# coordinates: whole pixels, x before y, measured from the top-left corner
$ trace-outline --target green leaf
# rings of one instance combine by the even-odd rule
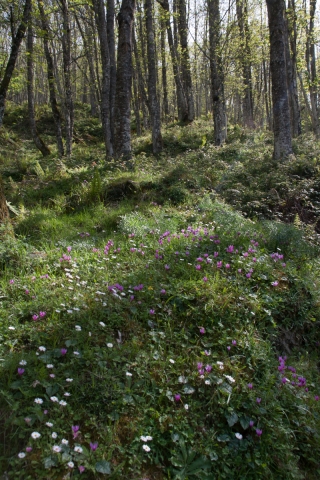
[[[240,423],[243,429],[245,430],[249,427],[250,423],[250,418],[248,417],[241,417],[240,419]]]
[[[237,414],[235,413],[231,414],[230,416],[226,416],[227,421],[229,426],[231,427],[237,423],[239,419]]]
[[[217,438],[218,442],[226,442],[230,441],[230,439],[229,435],[225,434],[221,434],[223,435],[219,435]]]
[[[110,474],[111,472],[110,466],[109,462],[105,461],[106,460],[102,460],[98,462],[97,462],[95,466],[97,472],[105,474]]]
[[[44,461],[44,467],[47,469],[49,469],[53,467],[57,466],[58,462],[58,460],[56,456],[51,455],[51,456],[45,458]]]

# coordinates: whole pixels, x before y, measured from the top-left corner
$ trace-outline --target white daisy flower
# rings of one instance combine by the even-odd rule
[[[82,330],[81,326],[77,325],[75,327],[76,332],[77,331],[81,331]]]
[[[53,402],[59,402],[58,398],[56,396],[52,396],[51,398],[50,396],[50,400]]]
[[[38,349],[43,352],[47,351],[46,350],[46,347],[42,346],[41,345]]]
[[[41,434],[38,432],[32,432],[31,436],[33,439],[37,439],[40,438]]]
[[[23,366],[27,365],[27,361],[23,360],[22,359],[19,363],[19,365]]]
[[[74,447],[74,451],[78,453],[82,453],[83,451],[82,447],[77,445],[77,446]]]
[[[40,398],[35,398],[34,403],[38,404],[42,404],[43,402],[44,401]]]
[[[52,435],[51,435],[53,439],[56,439],[57,437],[58,436],[56,432],[52,432]]]
[[[224,377],[228,379],[230,383],[234,383],[235,381],[235,379],[231,376],[227,375],[223,375],[226,376]]]
[[[46,426],[51,427],[53,426],[53,423],[49,422],[46,422]]]
[[[104,322],[99,322],[99,324],[103,327],[105,327],[106,326]]]
[[[62,406],[66,406],[67,404],[67,402],[63,400],[62,400],[58,403]]]
[[[243,437],[240,433],[236,433],[235,435],[237,439],[241,440]]]
[[[184,405],[185,410],[188,410],[189,409],[189,405],[187,404]]]
[[[69,468],[74,468],[74,463],[71,461],[67,463],[67,464]]]
[[[25,458],[26,454],[24,452],[20,452],[18,455],[19,458],[21,459]]]
[[[107,343],[107,347],[109,348],[113,348],[113,344],[111,343]]]
[[[53,452],[55,453],[59,453],[61,451],[61,447],[57,445],[54,445],[52,448]]]
[[[63,439],[61,441],[62,444],[67,445],[68,445],[69,442],[67,441],[69,440]]]
[[[55,368],[54,367],[54,365],[52,364],[48,364],[45,366],[49,369]]]
[[[126,376],[131,377],[132,375],[132,373],[128,372],[126,372]]]
[[[141,436],[140,439],[141,441],[146,442],[147,442],[147,440],[146,436]]]
[[[71,378],[67,378],[66,381],[67,382],[71,383],[72,381],[73,383],[73,379]]]
[[[144,444],[142,448],[147,452],[149,452],[151,450],[149,446],[145,444]]]

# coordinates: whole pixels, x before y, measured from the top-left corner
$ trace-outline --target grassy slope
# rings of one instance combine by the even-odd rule
[[[217,150],[210,143],[211,123],[199,122],[187,127],[171,126],[164,133],[166,152],[157,159],[150,155],[150,138],[135,139],[134,171],[127,170],[126,165],[104,162],[98,122],[89,121],[81,111],[76,126],[78,142],[71,160],[41,159],[27,140],[20,138],[25,112],[13,110],[7,118],[11,128],[2,134],[1,172],[8,184],[8,199],[16,210],[14,217],[17,240],[3,239],[0,248],[1,275],[0,279],[1,441],[0,472],[18,479],[78,477],[87,478],[152,479],[237,478],[311,479],[319,477],[319,338],[319,250],[306,241],[307,237],[317,243],[318,146],[305,137],[297,146],[296,159],[281,167],[272,164],[270,139],[262,132],[247,137],[234,128],[229,145]],[[50,122],[44,115],[41,126],[50,143]],[[285,225],[270,218],[295,219],[295,225]],[[223,202],[223,197],[237,208],[237,212]],[[64,406],[50,399],[54,397],[67,402]],[[32,447],[23,459],[17,455]],[[38,432],[42,436],[33,440],[31,433]],[[90,449],[90,442],[99,444],[96,450]],[[74,436],[72,426],[81,427]],[[62,449],[54,454],[53,445]]]

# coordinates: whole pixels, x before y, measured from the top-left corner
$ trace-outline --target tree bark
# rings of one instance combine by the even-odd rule
[[[0,84],[0,128],[2,127],[7,93],[12,76],[14,70],[20,47],[21,43],[26,31],[28,20],[30,14],[31,6],[31,0],[25,0],[22,20],[18,28],[16,33],[12,39],[12,44],[10,54],[4,73],[3,77]]]
[[[59,155],[61,158],[64,154],[64,150],[62,136],[62,132],[61,115],[59,110],[58,105],[55,87],[54,66],[52,57],[50,52],[49,45],[49,28],[47,20],[45,14],[42,0],[38,0],[38,6],[40,14],[41,23],[41,27],[43,32],[43,37],[44,49],[47,65],[47,74],[49,89],[49,93],[51,108],[55,125],[56,139]]]
[[[161,122],[160,115],[160,107],[157,96],[157,79],[156,66],[155,49],[154,28],[153,21],[152,0],[145,0],[145,4],[144,6],[146,23],[147,37],[147,46],[148,68],[148,92],[152,130],[152,137],[153,153],[158,155],[162,150]]]
[[[179,121],[186,122],[188,121],[188,106],[182,82],[178,66],[178,56],[174,41],[173,36],[172,30],[170,22],[170,13],[168,0],[157,0],[160,5],[161,5],[165,12],[165,21],[167,32],[168,41],[172,63],[173,73],[176,89],[177,102],[178,116]]]
[[[185,0],[177,0],[178,16],[178,27],[180,43],[181,51],[181,73],[182,81],[184,85],[185,96],[187,101],[188,112],[188,116],[187,120],[190,122],[194,121],[195,115],[193,89],[192,84],[190,62],[188,44],[188,28],[186,14],[186,5]]]
[[[71,69],[71,37],[70,16],[68,0],[59,0],[61,5],[63,24],[62,47],[63,57],[63,61],[65,96],[65,122],[66,144],[66,152],[67,156],[70,156],[72,152],[73,130],[74,116],[74,108],[72,94]]]
[[[312,114],[312,123],[313,131],[318,138],[320,135],[319,109],[318,106],[318,83],[316,67],[316,60],[315,41],[314,37],[315,33],[315,20],[316,0],[310,0],[310,16],[309,25],[307,33],[306,59],[307,65],[309,85],[309,89],[310,99]]]
[[[270,47],[270,65],[272,81],[273,117],[274,147],[274,159],[279,160],[286,157],[292,153],[292,143],[287,83],[285,36],[286,31],[285,20],[285,5],[283,0],[267,0],[268,15],[269,23]]]
[[[165,33],[166,27],[165,22],[163,17],[161,17],[160,24],[160,30],[161,52],[161,57],[162,69],[161,67],[162,74],[162,78],[163,100],[163,111],[164,117],[166,120],[169,114],[168,94],[167,73],[166,56],[165,47]]]
[[[101,58],[102,68],[101,103],[101,115],[106,151],[106,156],[109,157],[113,156],[113,147],[111,137],[110,115],[111,111],[110,106],[110,62],[108,41],[107,34],[107,24],[103,0],[94,0],[93,3],[94,7],[98,33],[99,35]]]
[[[111,140],[114,144],[114,109],[115,105],[116,85],[116,63],[115,42],[115,38],[114,23],[115,13],[114,0],[107,0],[107,32],[109,52],[110,64],[110,120]]]
[[[135,6],[135,0],[122,0],[121,8],[117,17],[118,25],[118,42],[117,65],[116,99],[115,102],[115,156],[118,158],[122,156],[129,158],[131,157],[131,111],[130,107],[132,74],[132,34]]]
[[[224,144],[227,136],[226,115],[226,109],[224,93],[224,76],[221,52],[220,43],[220,17],[219,0],[208,0],[209,26],[210,61],[211,81],[211,88],[213,107],[214,133],[214,142],[216,146],[220,146]]]
[[[253,102],[252,87],[251,64],[250,34],[248,20],[248,7],[247,0],[236,0],[236,7],[237,17],[240,34],[240,45],[241,59],[244,87],[244,93],[242,101],[243,115],[243,122],[246,127],[253,128],[254,124],[253,119]]]
[[[285,27],[286,25],[285,33],[286,55],[287,79],[291,123],[291,128],[292,136],[295,137],[299,136],[302,132],[301,127],[301,119],[297,83],[297,53],[296,49],[295,14],[295,5],[293,0],[291,3],[291,10],[286,12],[285,19]]]
[[[39,136],[37,130],[35,117],[34,96],[34,87],[33,85],[34,81],[33,58],[33,35],[32,20],[33,19],[29,18],[28,26],[27,39],[27,50],[26,48],[27,56],[27,84],[28,106],[28,110],[29,122],[32,135],[35,144],[44,157],[50,155],[50,150]]]

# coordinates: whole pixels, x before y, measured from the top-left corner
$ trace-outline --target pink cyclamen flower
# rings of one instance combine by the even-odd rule
[[[256,400],[256,401],[259,405],[261,402],[261,398],[258,397]]]
[[[94,451],[98,448],[98,442],[91,443],[90,441],[90,448],[93,452]]]
[[[249,426],[252,428],[254,425],[254,421],[252,420],[249,422]]]
[[[46,416],[48,414],[48,410],[44,410],[43,412]]]
[[[26,452],[29,453],[32,451],[32,447],[28,446],[27,448],[26,446]]]
[[[85,471],[85,467],[80,465],[78,468],[80,473],[83,473]]]
[[[25,372],[25,369],[21,368],[18,368],[18,373],[20,376],[24,374],[23,373]]]
[[[279,282],[278,284],[278,281],[275,281],[270,284],[273,286],[278,286]]]
[[[39,316],[35,314],[32,316],[32,318],[35,322],[36,321],[39,319]]]
[[[27,288],[25,291],[26,296],[27,295],[29,294],[29,290]]]
[[[205,368],[206,372],[210,373],[212,370],[212,366],[208,364]]]
[[[46,316],[46,312],[44,311],[40,311],[39,314],[40,317],[42,318]]]
[[[70,253],[72,249],[72,247],[70,246],[68,246],[67,249],[68,252]]]
[[[154,309],[150,309],[149,312],[150,315],[154,315],[155,314],[155,310]]]
[[[204,327],[200,327],[199,330],[200,334],[202,334],[202,335],[206,333],[206,331]]]
[[[75,426],[70,427],[72,428],[73,433],[77,433],[80,429],[80,426],[77,425]]]
[[[315,401],[319,401],[319,399],[320,397],[317,395],[314,397]]]
[[[253,387],[253,384],[251,383],[250,383],[246,386],[250,389],[254,388]]]
[[[160,294],[164,295],[166,292],[166,290],[165,289],[161,289]]]
[[[175,394],[174,396],[174,400],[177,402],[179,402],[181,399],[181,395],[179,394]]]
[[[165,266],[165,270],[169,270],[170,268],[170,266],[166,264]]]
[[[231,265],[230,264],[226,264],[225,267],[226,269],[230,269]]]
[[[261,436],[263,431],[261,430],[263,429],[256,429],[256,432],[257,436],[261,437],[259,436]]]
[[[61,355],[65,355],[67,353],[67,349],[66,348],[62,348],[60,351],[61,353]]]
[[[196,270],[201,270],[201,265],[197,265],[195,266]]]
[[[238,269],[238,273],[242,273],[242,269]]]
[[[9,282],[9,284],[14,284],[14,280],[12,278]]]
[[[227,346],[227,350],[230,351],[231,347],[229,346]]]
[[[234,347],[237,343],[236,340],[232,340],[232,344]]]

